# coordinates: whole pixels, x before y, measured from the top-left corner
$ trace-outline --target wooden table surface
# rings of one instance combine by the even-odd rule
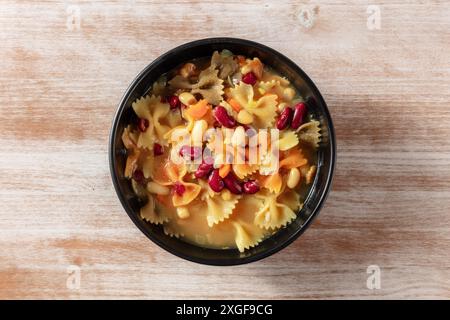
[[[450,298],[450,5],[449,1],[264,1],[255,0],[199,1],[62,1],[2,0],[0,7],[0,251],[0,298],[175,298],[179,299],[308,298]],[[122,94],[135,75],[151,61],[169,49],[191,40],[213,36],[231,36],[251,39],[268,45],[290,57],[310,75],[323,94],[334,120],[338,144],[338,162],[332,191],[319,217],[301,238],[284,250],[262,261],[237,267],[215,267],[199,265],[182,260],[164,251],[148,240],[134,225],[122,208],[112,186],[107,157],[108,136],[112,118]]]

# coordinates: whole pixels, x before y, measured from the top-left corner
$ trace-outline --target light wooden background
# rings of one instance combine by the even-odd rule
[[[0,9],[0,298],[229,298],[233,299],[250,298],[450,298],[450,1],[330,1],[234,1],[61,1],[1,0]],[[338,142],[338,162],[333,189],[319,218],[303,236],[285,250],[262,261],[238,267],[209,267],[184,261],[167,253],[145,238],[126,215],[113,190],[107,162],[107,143],[112,116],[125,89],[137,73],[160,54],[187,41],[213,36],[234,36],[259,41],[284,53],[300,65],[318,85],[328,104],[335,123]],[[381,268],[381,290],[369,290],[366,284],[370,264]],[[368,5],[378,5],[381,13],[380,29],[370,30],[367,25]],[[67,286],[70,265],[80,266],[81,284],[78,290]],[[297,16],[303,9],[316,13],[313,28],[305,28]],[[80,29],[76,25],[77,7],[80,11]]]

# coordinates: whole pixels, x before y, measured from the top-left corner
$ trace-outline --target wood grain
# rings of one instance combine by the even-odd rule
[[[450,299],[450,70],[450,6],[448,1],[375,1],[381,11],[381,29],[371,31],[366,26],[368,1],[186,1],[19,1],[3,0],[0,9],[0,232],[0,298],[175,298],[179,299],[308,298],[443,298]],[[262,42],[289,56],[307,72],[322,91],[334,119],[338,142],[338,163],[333,189],[319,218],[303,236],[285,250],[262,261],[243,266],[222,268],[196,265],[170,255],[146,239],[127,217],[112,188],[107,161],[107,139],[113,114],[124,90],[136,74],[151,61],[169,49],[187,41],[214,36],[235,36]],[[381,269],[381,289],[369,290],[366,285],[368,265],[378,265]],[[78,5],[81,20],[80,29],[70,30],[66,27],[68,5]],[[81,286],[77,291],[66,286],[70,264],[81,267]],[[316,13],[314,26],[309,29],[302,26],[297,14],[306,7]]]

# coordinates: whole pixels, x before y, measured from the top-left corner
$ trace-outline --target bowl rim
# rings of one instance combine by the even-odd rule
[[[110,131],[108,151],[109,164],[110,172],[114,188],[123,208],[134,223],[143,234],[153,242],[166,251],[176,256],[192,262],[206,265],[219,266],[223,266],[240,265],[261,260],[274,254],[285,248],[289,245],[305,232],[320,212],[326,200],[331,189],[335,169],[336,157],[336,141],[335,132],[331,116],[326,103],[317,87],[307,74],[294,62],[289,58],[276,50],[257,42],[241,38],[225,37],[213,37],[211,38],[205,38],[185,43],[173,48],[159,56],[147,65],[132,81],[123,95],[114,114]],[[290,67],[295,73],[300,75],[304,81],[311,89],[324,108],[325,121],[327,122],[329,131],[330,157],[330,169],[326,178],[324,187],[316,206],[311,209],[311,213],[302,225],[283,242],[278,243],[264,251],[253,255],[237,259],[222,260],[206,259],[191,256],[182,252],[174,250],[171,246],[167,245],[145,229],[138,217],[131,209],[126,200],[124,194],[120,193],[119,179],[116,173],[116,165],[115,156],[116,152],[115,143],[120,118],[125,110],[125,106],[126,102],[137,86],[148,73],[152,69],[171,55],[196,46],[215,44],[237,44],[251,47],[262,50],[271,55],[274,55]]]

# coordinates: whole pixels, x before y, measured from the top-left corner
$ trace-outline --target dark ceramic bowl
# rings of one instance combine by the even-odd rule
[[[278,52],[268,47],[258,43],[241,39],[227,38],[210,38],[187,43],[169,51],[158,58],[146,67],[134,80],[126,91],[119,105],[113,121],[110,137],[109,157],[112,180],[118,196],[124,208],[137,227],[150,239],[161,247],[177,256],[194,262],[212,265],[236,265],[256,261],[271,255],[287,246],[303,233],[318,214],[325,200],[331,184],[335,161],[335,136],[331,118],[324,100],[319,91],[309,77],[292,61]],[[139,214],[139,209],[143,205],[134,194],[130,183],[123,175],[126,158],[126,153],[121,140],[121,135],[124,128],[133,118],[132,102],[147,93],[152,84],[160,75],[169,71],[185,61],[201,57],[211,56],[214,50],[230,49],[234,54],[240,54],[251,57],[259,57],[265,64],[269,65],[281,74],[287,77],[305,98],[314,117],[320,121],[323,137],[318,153],[318,170],[312,187],[301,210],[294,221],[255,247],[242,253],[235,249],[229,249],[223,250],[202,248],[165,235],[161,227],[143,221]]]

